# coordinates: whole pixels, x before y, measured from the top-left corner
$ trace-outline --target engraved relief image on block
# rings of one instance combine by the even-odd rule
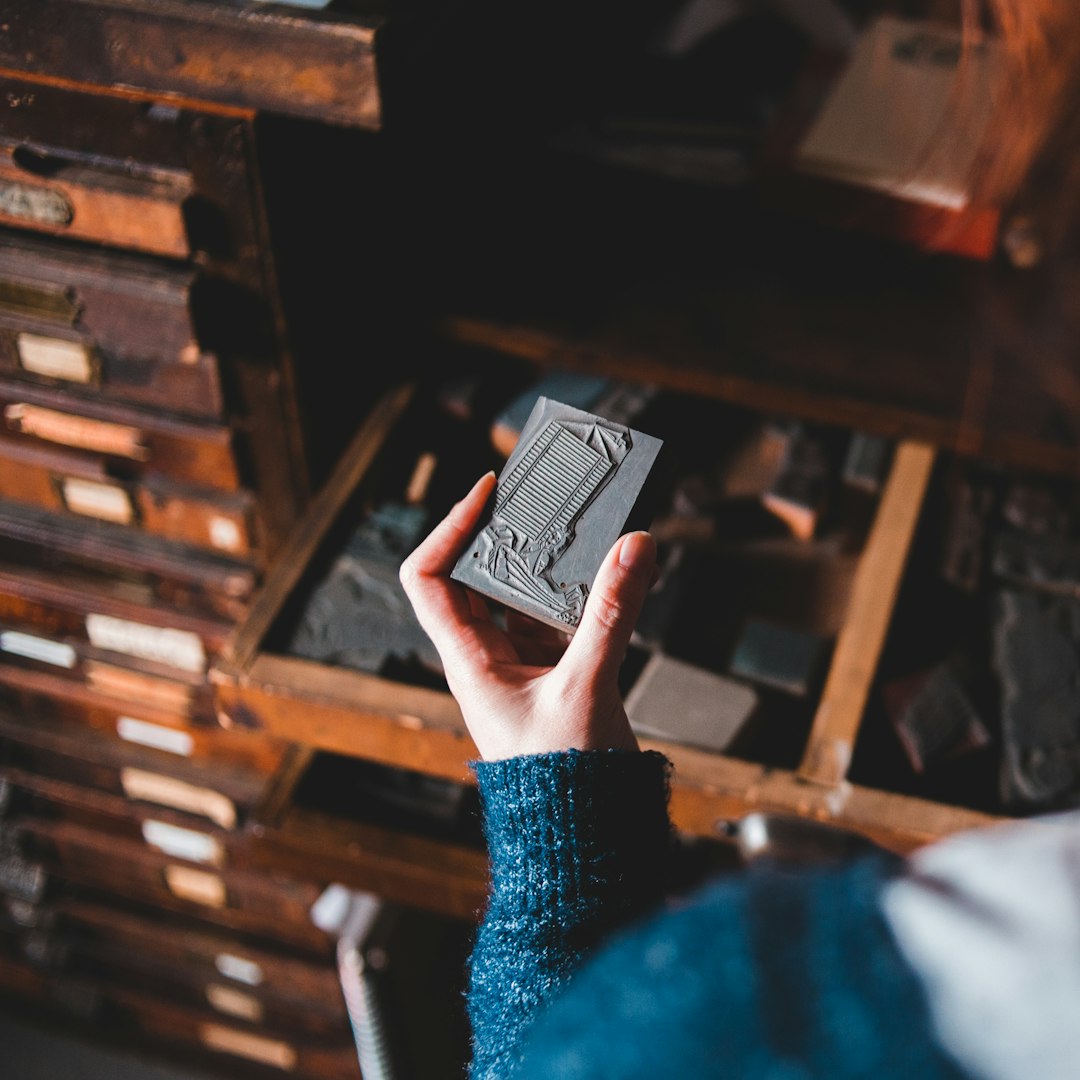
[[[451,577],[497,600],[551,624],[570,629],[578,626],[589,590],[605,553],[622,531],[661,445],[659,440],[557,402],[540,397],[499,480],[492,517],[456,565]]]

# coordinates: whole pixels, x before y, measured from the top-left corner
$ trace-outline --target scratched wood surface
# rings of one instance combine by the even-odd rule
[[[377,9],[365,14],[342,14],[275,9],[259,3],[197,3],[169,0],[3,0],[0,17],[6,28],[0,39],[0,68],[76,84],[104,87],[129,96],[149,95],[240,112],[268,110],[374,129],[381,125],[381,105],[374,48],[376,33],[383,21]]]

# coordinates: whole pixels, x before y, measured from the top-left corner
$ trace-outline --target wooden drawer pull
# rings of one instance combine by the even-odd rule
[[[170,891],[180,899],[209,907],[224,908],[227,900],[226,886],[222,878],[216,874],[179,865],[167,865],[164,871],[165,881]]]
[[[138,461],[146,461],[150,454],[143,441],[142,432],[131,426],[96,420],[23,403],[13,403],[4,408],[5,425],[11,430],[47,441],[77,448]]]
[[[262,1022],[264,1015],[263,1004],[250,994],[232,987],[219,984],[211,984],[206,987],[206,996],[210,1005],[219,1012],[254,1023]]]
[[[287,1043],[219,1025],[210,1023],[199,1026],[200,1039],[207,1048],[229,1053],[287,1071],[294,1069],[297,1062],[297,1051]]]
[[[205,817],[226,829],[235,828],[237,817],[235,805],[228,797],[210,789],[196,786],[175,778],[130,767],[124,767],[120,776],[122,788],[129,799],[146,801]]]

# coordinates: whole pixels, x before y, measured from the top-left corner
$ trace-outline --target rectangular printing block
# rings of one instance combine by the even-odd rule
[[[662,446],[661,440],[541,396],[533,410],[514,451],[500,475],[492,515],[462,555],[451,574],[452,578],[503,604],[571,633],[579,624],[587,597],[606,553],[620,534],[644,524],[643,490]]]

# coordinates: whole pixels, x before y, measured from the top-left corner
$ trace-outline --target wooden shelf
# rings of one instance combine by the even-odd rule
[[[930,443],[940,448],[1074,476],[1080,467],[1080,431],[1075,420],[1076,381],[1068,354],[1080,308],[1039,273],[921,253],[851,230],[828,229],[767,205],[759,195],[744,192],[648,190],[620,194],[620,179],[611,177],[611,211],[583,184],[582,206],[566,211],[583,233],[573,266],[562,257],[575,225],[547,223],[555,234],[549,241],[531,231],[524,240],[520,264],[495,245],[485,248],[483,219],[473,220],[481,262],[489,256],[509,285],[490,280],[459,289],[439,320],[440,331],[455,341],[530,362],[651,383],[761,409]],[[516,197],[530,204],[541,196],[522,187]],[[634,223],[627,236],[618,233],[617,217]],[[672,209],[667,200],[684,198],[689,208]],[[590,226],[589,215],[605,218]]]

